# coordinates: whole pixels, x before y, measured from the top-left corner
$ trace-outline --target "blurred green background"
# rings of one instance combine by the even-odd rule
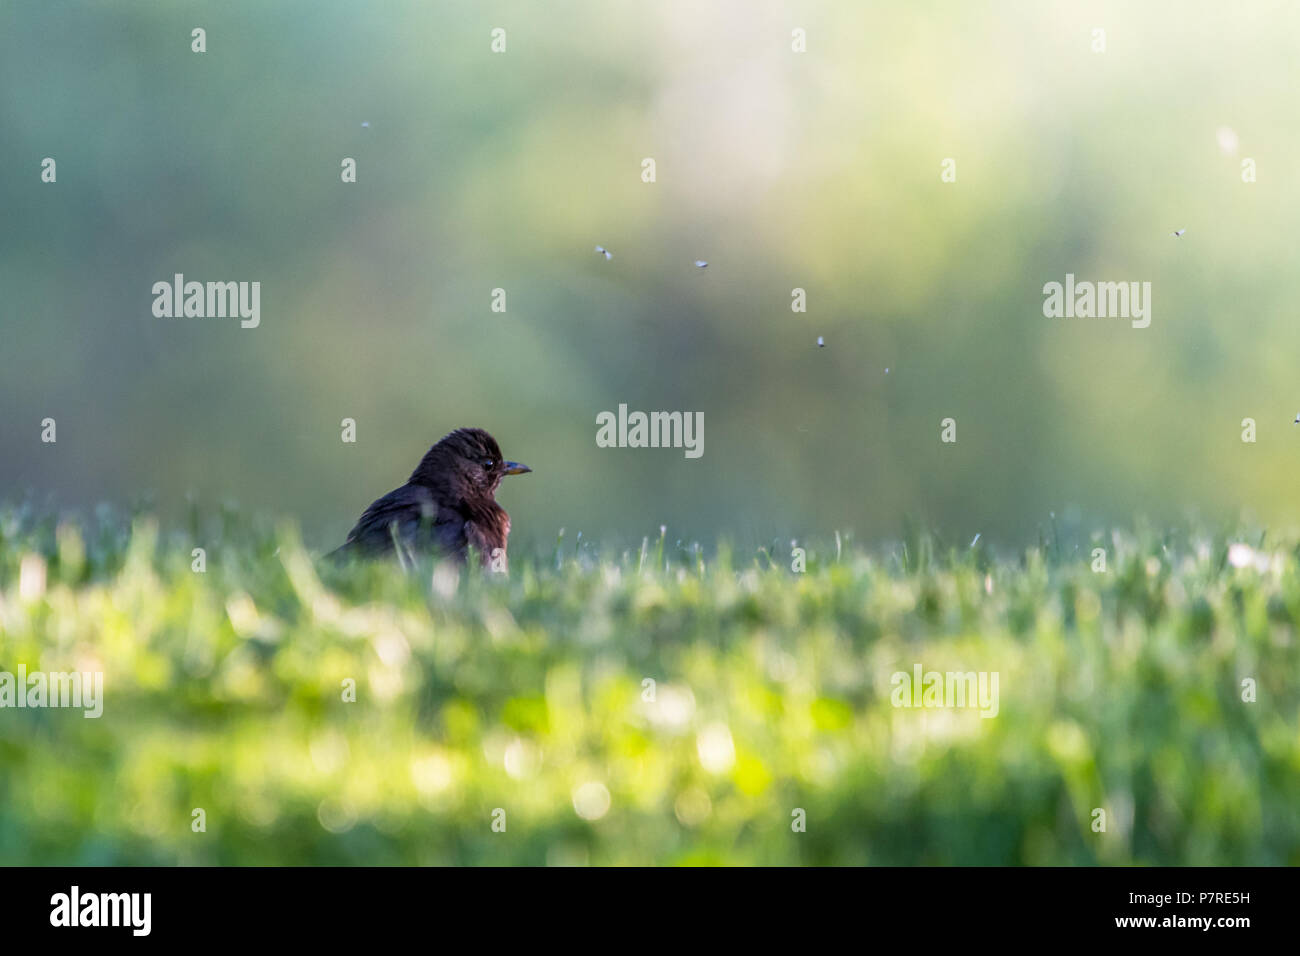
[[[187,494],[301,519],[309,546],[335,544],[368,501],[401,482],[430,442],[457,425],[483,425],[537,472],[503,489],[518,542],[546,542],[559,529],[630,541],[659,526],[706,541],[723,532],[741,542],[848,527],[865,536],[896,532],[905,513],[953,535],[1022,536],[1058,508],[1108,518],[1249,513],[1267,524],[1296,519],[1296,274],[1298,6],[1288,2],[1036,3],[352,3],[3,3],[0,18],[0,493],[34,490],[67,507],[154,493],[161,513],[177,512]],[[150,286],[179,272],[193,279],[262,282],[262,327],[243,331],[234,320],[154,319]],[[595,414],[619,406],[705,412],[705,454],[596,448]],[[1152,282],[1153,323],[1043,318],[1041,286],[1070,272],[1082,279]],[[957,418],[958,444],[940,444],[939,421]],[[39,443],[43,417],[58,420],[58,444]],[[339,441],[341,418],[358,420],[358,444]],[[359,183],[340,183],[342,158],[358,160]],[[791,288],[807,289],[808,314],[791,313]],[[45,156],[58,160],[58,184],[39,181]],[[1258,420],[1258,443],[1239,440],[1245,416]],[[191,53],[190,29],[202,26],[209,52]],[[492,28],[507,29],[507,52],[489,51]],[[641,182],[642,157],[656,158],[658,182]],[[1242,184],[1242,158],[1258,162],[1258,183]],[[508,313],[489,310],[495,287],[507,289]],[[791,52],[793,28],[807,30],[808,53]],[[957,182],[940,182],[945,157],[957,160]],[[1220,127],[1236,131],[1236,152],[1219,144]],[[1090,50],[1096,27],[1106,30],[1106,52]]]

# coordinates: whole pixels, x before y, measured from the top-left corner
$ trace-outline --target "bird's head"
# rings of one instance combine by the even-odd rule
[[[476,428],[460,428],[443,437],[426,454],[410,478],[411,482],[432,487],[442,500],[450,502],[492,497],[503,478],[508,475],[522,474],[532,471],[528,466],[504,458],[495,439],[486,431]]]

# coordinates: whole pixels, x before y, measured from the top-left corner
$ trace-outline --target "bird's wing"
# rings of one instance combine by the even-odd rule
[[[409,546],[415,543],[421,527],[430,527],[436,522],[438,510],[430,490],[420,485],[408,484],[390,492],[371,504],[348,534],[344,545],[334,553],[362,554],[368,556],[393,553],[395,538]]]

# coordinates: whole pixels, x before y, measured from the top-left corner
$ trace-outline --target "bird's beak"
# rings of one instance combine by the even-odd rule
[[[504,474],[509,475],[514,475],[532,472],[530,467],[520,463],[512,461],[506,461],[504,464],[505,467]]]

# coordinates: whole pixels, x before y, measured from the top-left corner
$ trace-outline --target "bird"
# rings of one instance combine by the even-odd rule
[[[702,259],[698,259],[694,261],[694,265],[698,268],[702,269],[708,267],[708,262]]]
[[[1185,234],[1187,228],[1183,228],[1175,231],[1170,234],[1175,237],[1180,237]]]
[[[348,534],[344,545],[329,554],[334,559],[390,557],[397,553],[401,561],[423,554],[445,556],[465,564],[470,546],[477,552],[484,566],[495,571],[506,571],[506,553],[510,524],[509,514],[495,501],[495,492],[505,476],[532,472],[530,467],[504,458],[495,439],[481,428],[458,428],[440,439],[426,453],[405,484],[371,503]]]
[[[604,256],[607,261],[612,260],[613,257],[611,252],[602,246],[598,245],[595,248],[595,252]]]

